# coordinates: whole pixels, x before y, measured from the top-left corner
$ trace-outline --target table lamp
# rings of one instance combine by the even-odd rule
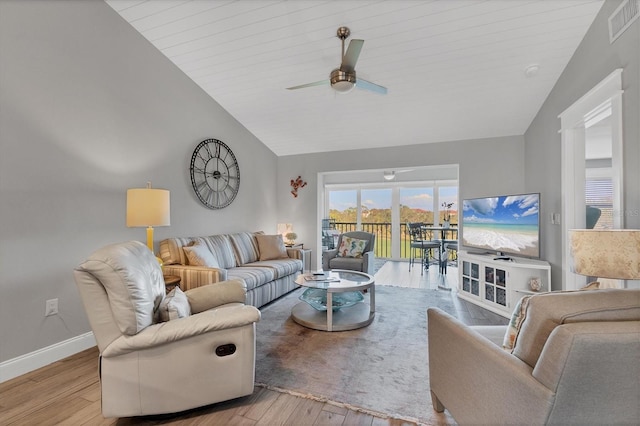
[[[147,246],[153,252],[153,226],[170,226],[170,191],[162,189],[152,189],[149,181],[146,188],[135,188],[127,190],[127,194],[126,221],[127,227],[147,227]]]
[[[573,262],[572,271],[578,274],[590,277],[626,280],[640,279],[640,230],[636,229],[574,229],[569,231],[571,252]]]

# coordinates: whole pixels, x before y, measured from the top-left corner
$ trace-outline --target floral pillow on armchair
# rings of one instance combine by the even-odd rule
[[[343,236],[342,241],[337,253],[337,257],[344,257],[361,258],[366,248],[368,241],[366,240],[362,240],[349,237]]]

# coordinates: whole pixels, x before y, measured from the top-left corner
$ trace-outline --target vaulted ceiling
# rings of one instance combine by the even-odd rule
[[[308,1],[228,0],[107,0],[108,4],[205,91],[276,154],[283,155],[427,143],[524,134],[601,7],[603,0],[312,0]],[[329,73],[341,63],[341,46],[335,32],[341,26],[350,27],[352,39],[364,39],[364,44],[356,66],[357,76],[388,88],[386,96],[357,89],[347,94],[337,94],[328,84],[291,91],[285,88],[330,78]],[[538,70],[526,73],[533,64]]]

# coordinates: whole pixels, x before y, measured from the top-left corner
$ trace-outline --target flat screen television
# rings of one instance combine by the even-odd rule
[[[540,220],[539,215],[540,193],[528,193],[528,194],[508,195],[468,199],[464,199],[461,226],[461,244],[467,248],[493,253],[508,259],[508,254],[530,258],[540,258]]]

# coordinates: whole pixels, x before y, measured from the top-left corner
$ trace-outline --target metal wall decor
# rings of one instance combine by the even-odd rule
[[[206,139],[198,144],[193,153],[190,164],[190,171],[192,186],[199,200],[207,207],[211,209],[220,209],[229,206],[238,194],[240,183],[240,171],[237,159],[230,148],[222,141],[215,139]]]
[[[301,188],[305,187],[307,184],[307,182],[302,180],[300,175],[294,180],[292,178],[290,182],[292,189],[291,193],[296,199],[298,195],[298,189]]]

